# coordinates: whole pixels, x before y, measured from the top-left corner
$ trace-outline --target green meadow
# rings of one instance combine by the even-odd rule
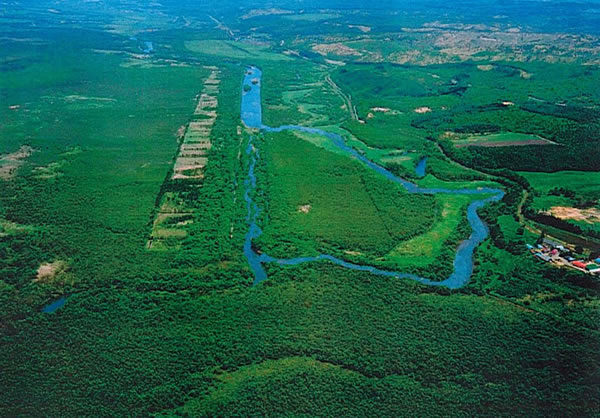
[[[292,60],[284,55],[272,53],[267,46],[255,45],[231,41],[219,40],[192,40],[185,42],[185,47],[190,51],[204,55],[224,57],[231,59],[238,59],[247,61],[258,60],[263,61],[267,60],[284,61]]]
[[[398,243],[427,229],[431,224],[437,211],[434,199],[426,196],[412,195],[364,168],[361,164],[350,159],[319,148],[288,133],[267,134],[264,144],[265,172],[264,186],[268,218],[264,234],[258,242],[273,254],[300,256],[307,253],[324,252],[329,248],[345,251],[379,255],[384,254]]]

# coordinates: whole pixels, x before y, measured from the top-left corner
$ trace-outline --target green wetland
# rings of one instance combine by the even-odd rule
[[[291,1],[194,3],[177,0],[147,4],[136,1],[40,2],[0,7],[0,374],[0,416],[597,416],[600,412],[600,276],[532,255],[526,244],[564,246],[575,259],[590,262],[600,256],[600,27],[594,2],[471,3],[459,1],[451,7],[439,1],[402,5],[386,1],[378,7],[329,0],[320,5]],[[411,273],[440,283],[451,274],[458,247],[472,232],[466,209],[482,195],[413,193],[374,169],[374,165],[420,189],[476,190],[501,189],[505,195],[477,210],[489,233],[473,250],[473,270],[464,286],[454,289],[345,267],[328,259],[298,264],[262,263],[266,279],[258,283],[247,253],[284,259],[326,254],[345,263],[381,271]],[[244,118],[243,97],[260,89],[261,125]],[[263,71],[243,87],[251,65]],[[252,219],[263,232],[250,241]],[[283,125],[297,125],[310,130],[272,130]],[[343,148],[321,132],[339,135]]]

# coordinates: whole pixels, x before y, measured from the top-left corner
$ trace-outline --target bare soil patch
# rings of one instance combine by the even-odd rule
[[[42,263],[38,268],[36,276],[35,281],[44,281],[51,280],[55,277],[60,273],[65,271],[67,267],[65,262],[58,260],[51,263]]]
[[[179,157],[176,161],[175,170],[179,171],[183,170],[199,168],[203,168],[206,164],[207,160],[205,157]]]
[[[254,17],[272,15],[278,15],[291,14],[294,12],[287,10],[275,8],[271,8],[267,9],[255,9],[251,10],[240,18],[246,20]]]
[[[178,140],[180,140],[184,137],[186,129],[185,125],[183,125],[179,127],[176,133],[176,136]]]
[[[371,31],[371,27],[362,25],[348,25],[348,28],[355,28],[360,30],[361,32],[366,33],[370,32]]]
[[[23,164],[24,160],[30,156],[34,151],[34,149],[26,145],[19,147],[19,150],[9,154],[0,155],[0,179],[7,180],[11,179],[15,174],[18,168]]]
[[[433,110],[429,107],[423,106],[415,109],[414,110],[415,113],[422,114],[431,112]]]
[[[342,43],[332,43],[330,44],[317,44],[312,47],[314,51],[322,55],[326,55],[331,54],[339,56],[362,56],[361,52]]]
[[[305,214],[309,213],[311,209],[311,205],[310,204],[306,204],[298,207],[298,211],[299,213],[303,213]]]
[[[523,70],[519,70],[520,77],[524,79],[530,79],[532,76],[532,74],[527,72]]]
[[[564,220],[568,219],[585,222],[591,224],[600,223],[600,209],[595,208],[581,209],[576,208],[572,207],[568,207],[554,206],[549,209],[546,213],[556,217]]]

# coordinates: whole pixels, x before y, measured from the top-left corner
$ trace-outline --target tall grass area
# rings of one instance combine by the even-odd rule
[[[401,241],[411,238],[428,229],[434,221],[438,209],[434,197],[408,194],[398,186],[372,172],[353,159],[327,151],[297,137],[291,132],[266,135],[264,144],[260,148],[264,158],[263,170],[259,178],[259,183],[266,193],[266,205],[264,235],[259,238],[258,245],[273,255],[283,256],[312,254],[330,249],[341,251],[361,252],[375,256],[383,255]]]

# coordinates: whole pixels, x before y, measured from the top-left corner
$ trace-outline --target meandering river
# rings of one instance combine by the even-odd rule
[[[257,220],[261,210],[252,198],[252,192],[256,187],[255,164],[260,157],[259,152],[255,147],[251,136],[246,152],[250,159],[248,175],[245,181],[245,199],[247,206],[247,221],[249,228],[245,238],[244,253],[255,276],[254,285],[266,279],[267,275],[263,265],[267,263],[277,263],[283,265],[296,265],[304,263],[320,261],[329,261],[345,268],[368,272],[376,275],[414,280],[424,284],[436,286],[445,286],[452,289],[460,288],[467,283],[473,272],[473,251],[489,234],[488,228],[478,215],[477,210],[488,203],[500,200],[504,195],[503,190],[491,188],[462,189],[424,188],[419,186],[393,174],[347,145],[340,135],[315,128],[292,125],[285,125],[278,127],[269,127],[262,123],[261,95],[260,90],[262,73],[257,67],[250,67],[247,71],[242,85],[241,118],[247,127],[269,132],[279,132],[287,130],[295,130],[318,134],[325,137],[346,154],[362,162],[369,168],[395,183],[402,185],[409,193],[432,194],[484,195],[488,197],[472,202],[467,209],[467,219],[472,229],[470,237],[461,242],[455,255],[453,273],[443,281],[435,281],[409,273],[384,270],[371,266],[351,263],[327,254],[321,254],[316,256],[285,259],[275,258],[265,253],[259,254],[252,248],[252,241],[263,233],[258,225]],[[419,162],[417,175],[425,175],[426,158]]]

